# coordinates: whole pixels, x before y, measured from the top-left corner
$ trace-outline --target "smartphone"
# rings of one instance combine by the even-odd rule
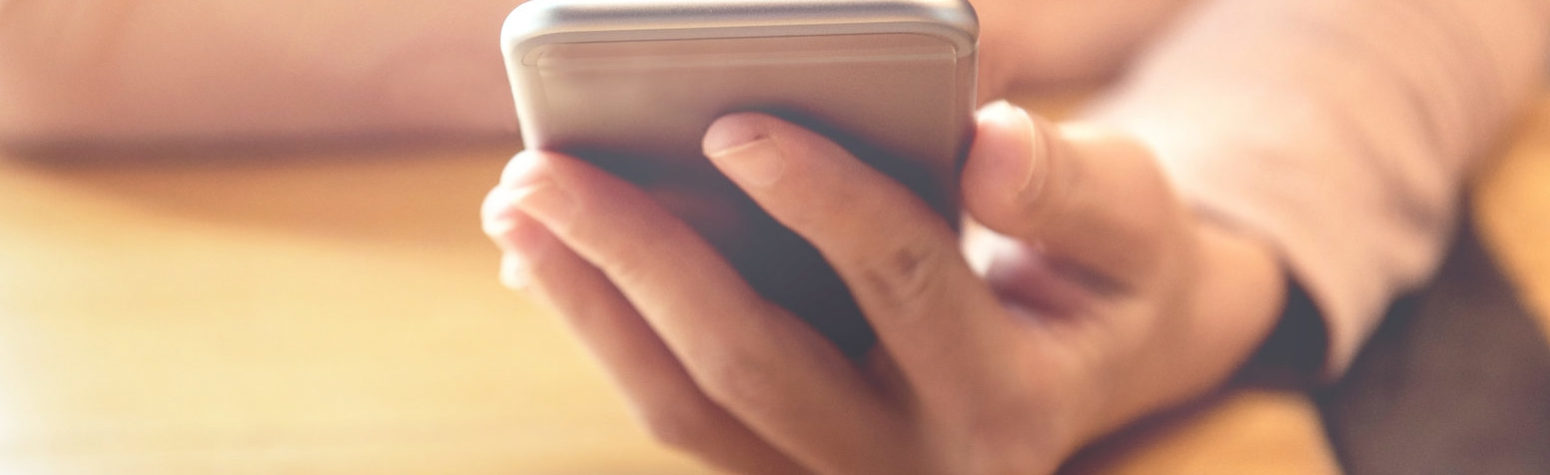
[[[967,0],[534,0],[517,7],[505,21],[502,42],[525,146],[575,155],[644,186],[686,186],[707,191],[737,209],[739,232],[711,240],[761,294],[798,314],[852,357],[862,354],[873,344],[873,335],[840,280],[810,246],[761,212],[711,169],[699,146],[706,129],[717,117],[734,112],[761,110],[825,134],[868,163],[913,190],[950,222],[956,224],[958,172],[972,134],[975,99],[978,22]]]

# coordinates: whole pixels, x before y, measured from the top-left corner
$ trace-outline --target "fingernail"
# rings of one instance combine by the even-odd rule
[[[508,237],[514,232],[517,226],[517,222],[515,216],[505,215],[492,218],[486,218],[482,229],[495,245],[504,252],[509,252],[514,251],[513,246]]]
[[[1035,176],[1038,171],[1036,164],[1044,158],[1040,156],[1042,149],[1040,142],[1042,139],[1035,129],[1035,125],[1030,115],[1023,109],[1016,106],[1005,100],[999,100],[983,107],[978,119],[983,122],[994,122],[1005,128],[1027,135],[1029,147],[1017,156],[1003,157],[1008,161],[1007,170],[1012,181],[1012,191],[1014,198],[1028,194],[1036,181]]]
[[[502,285],[513,290],[521,290],[525,288],[530,281],[527,261],[519,255],[512,253],[507,253],[502,256],[499,274],[499,279]]]
[[[552,179],[547,178],[523,187],[518,190],[514,199],[515,204],[526,213],[542,222],[552,230],[559,231],[565,229],[570,223],[573,217],[576,205],[573,198]]]
[[[514,289],[524,288],[533,277],[534,267],[542,265],[559,244],[547,229],[545,225],[523,213],[519,212],[511,217],[508,226],[491,236],[503,253],[500,270],[500,279],[502,283]]]
[[[785,164],[778,148],[757,125],[746,119],[735,117],[716,121],[707,132],[703,146],[706,155],[725,173],[740,183],[760,187],[769,186],[779,179],[784,170]]]
[[[491,241],[504,252],[509,252],[513,250],[509,241],[509,236],[516,230],[522,212],[515,207],[515,198],[518,190],[507,186],[496,186],[487,196],[481,207],[481,213],[482,230]]]

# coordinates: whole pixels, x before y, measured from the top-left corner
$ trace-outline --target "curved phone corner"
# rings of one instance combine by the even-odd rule
[[[555,0],[532,0],[520,4],[509,13],[503,22],[500,39],[502,52],[507,62],[513,66],[520,62],[523,56],[535,46],[536,40],[554,31],[556,23],[554,16],[555,9],[550,4]]]

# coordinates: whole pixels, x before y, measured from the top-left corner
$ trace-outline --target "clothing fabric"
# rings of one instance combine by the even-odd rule
[[[1514,121],[1526,98],[1544,84],[1550,49],[1550,0],[1220,0],[1205,2],[1184,16],[1173,34],[1162,39],[1109,99],[1090,112],[1090,118],[1132,131],[1153,147],[1181,193],[1204,213],[1258,235],[1279,249],[1293,277],[1308,291],[1325,319],[1329,343],[1322,376],[1328,380],[1341,374],[1380,321],[1385,307],[1398,294],[1416,287],[1434,273],[1452,229],[1460,188],[1470,172]]]

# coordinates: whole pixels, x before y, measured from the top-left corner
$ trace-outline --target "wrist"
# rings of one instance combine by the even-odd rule
[[[1182,254],[1187,256],[1186,276],[1164,293],[1175,292],[1177,297],[1157,311],[1147,339],[1133,355],[1119,358],[1122,369],[1111,387],[1098,389],[1107,393],[1086,440],[1091,441],[1147,415],[1194,400],[1224,385],[1254,355],[1279,321],[1287,294],[1287,279],[1274,248],[1250,234],[1198,217],[1191,225],[1192,242]]]

